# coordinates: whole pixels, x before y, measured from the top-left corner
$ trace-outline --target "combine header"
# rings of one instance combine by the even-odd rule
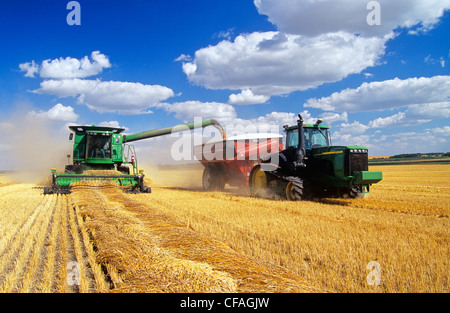
[[[113,182],[120,186],[131,187],[130,192],[151,192],[150,187],[144,185],[144,175],[143,171],[138,169],[138,164],[134,146],[129,144],[131,142],[198,128],[203,128],[211,125],[217,128],[224,134],[223,130],[217,121],[212,119],[194,123],[188,123],[166,128],[146,131],[129,135],[121,134],[126,130],[122,128],[93,126],[69,126],[71,132],[68,140],[73,141],[73,164],[65,166],[65,173],[58,173],[54,167],[51,171],[51,187],[44,187],[44,194],[61,193],[70,193],[71,185],[78,182]]]

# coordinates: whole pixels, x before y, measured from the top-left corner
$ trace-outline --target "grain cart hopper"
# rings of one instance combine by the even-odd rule
[[[144,185],[144,175],[142,171],[138,170],[138,164],[134,146],[128,143],[132,142],[196,128],[205,127],[211,125],[216,127],[223,131],[219,123],[215,120],[206,120],[199,122],[182,124],[166,128],[146,131],[129,135],[121,134],[126,130],[123,128],[96,126],[68,126],[71,131],[69,138],[73,143],[73,164],[65,166],[65,172],[62,174],[58,173],[54,167],[51,171],[51,187],[44,187],[44,194],[59,193],[69,193],[72,184],[78,182],[87,181],[114,182],[120,186],[131,187],[131,192],[151,192],[150,188]]]
[[[353,198],[360,197],[369,192],[370,186],[382,180],[382,172],[376,171],[368,171],[368,148],[361,146],[331,146],[330,141],[329,126],[323,125],[321,118],[313,125],[303,123],[300,113],[297,125],[291,126],[285,125],[286,141],[285,149],[264,159],[252,169],[249,179],[249,186],[252,195],[264,194],[268,190],[274,194],[293,200],[310,199],[314,197],[348,197]]]
[[[275,153],[281,151],[283,147],[282,142],[282,135],[266,133],[268,134],[256,133],[258,134],[245,134],[224,138],[220,141],[208,142],[202,145],[194,146],[194,154],[204,167],[202,179],[203,189],[207,191],[223,190],[227,183],[231,186],[244,187],[248,187],[248,178],[253,167],[257,164],[260,159],[270,153]]]

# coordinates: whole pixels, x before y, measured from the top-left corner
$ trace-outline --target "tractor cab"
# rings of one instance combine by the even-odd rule
[[[313,148],[317,148],[326,147],[330,146],[330,141],[329,126],[325,125],[320,125],[322,119],[319,119],[314,125],[310,124],[303,124],[304,142],[304,146],[306,154],[307,155],[311,154]],[[299,138],[298,125],[293,126],[285,126],[286,138],[286,149],[291,148],[297,148],[299,142]]]

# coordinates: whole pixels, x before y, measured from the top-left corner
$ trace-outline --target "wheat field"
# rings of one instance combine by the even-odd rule
[[[248,197],[245,190],[229,188],[222,192],[202,192],[194,184],[201,176],[201,168],[182,168],[160,169],[154,177],[149,170],[147,185],[152,186],[152,194],[130,194],[113,185],[77,184],[70,195],[42,195],[42,190],[33,185],[13,182],[8,175],[0,175],[0,292],[286,292],[448,292],[450,188],[450,165],[428,165],[399,165],[370,167],[383,172],[383,181],[373,186],[369,197],[362,199],[318,199],[314,201],[291,202]],[[379,283],[370,285],[371,269],[367,266],[372,260],[380,264]],[[181,178],[189,182],[189,187],[185,186]],[[177,183],[169,180],[174,176]]]

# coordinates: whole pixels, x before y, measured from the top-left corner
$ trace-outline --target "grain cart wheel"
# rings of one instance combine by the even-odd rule
[[[203,172],[202,181],[203,189],[207,191],[220,191],[224,189],[224,185],[222,176],[220,170],[216,168],[211,166],[206,166]]]
[[[254,196],[260,196],[264,194],[267,190],[268,186],[268,178],[265,171],[263,171],[259,165],[253,168],[250,174],[249,182],[251,195]]]

